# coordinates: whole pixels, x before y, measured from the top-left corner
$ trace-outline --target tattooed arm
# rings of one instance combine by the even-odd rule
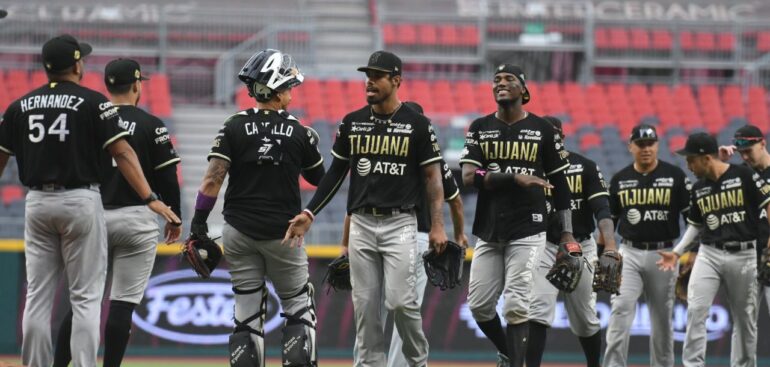
[[[207,170],[202,183],[198,191],[210,197],[216,197],[219,192],[230,167],[230,162],[224,159],[213,157],[211,156]]]

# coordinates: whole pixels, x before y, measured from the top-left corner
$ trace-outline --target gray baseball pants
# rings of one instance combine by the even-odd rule
[[[468,304],[474,318],[478,323],[491,320],[496,316],[496,306],[502,292],[504,298],[503,317],[507,324],[515,325],[528,321],[530,317],[530,304],[532,299],[533,277],[533,272],[537,259],[538,252],[546,243],[545,231],[538,234],[508,242],[486,242],[482,240],[478,240],[475,247],[471,265]]]
[[[418,300],[417,283],[418,247],[416,237],[417,229],[416,216],[412,213],[378,216],[354,213],[351,217],[349,248],[353,305],[355,314],[357,354],[354,358],[357,366],[373,366],[380,367],[386,365],[384,325],[382,305],[383,292],[386,310],[394,312],[395,326],[404,342],[401,350],[409,366],[423,366],[427,364],[428,352],[428,343],[422,329],[422,322]]]
[[[79,189],[54,192],[30,191],[26,197],[25,230],[25,253],[27,280],[27,292],[22,324],[23,335],[22,346],[23,364],[30,367],[47,367],[53,364],[53,349],[51,335],[51,322],[52,308],[59,279],[65,274],[68,281],[71,308],[73,312],[71,346],[73,365],[81,367],[96,366],[97,354],[100,339],[99,335],[101,303],[107,271],[107,239],[103,208],[98,187],[90,189]]]
[[[724,284],[733,324],[730,365],[734,367],[756,366],[757,322],[759,308],[756,253],[754,249],[748,249],[736,252],[729,252],[706,245],[701,245],[693,267],[688,288],[687,325],[682,357],[684,366],[705,366],[707,339],[706,321],[709,315],[709,311],[720,285]]]
[[[156,256],[159,232],[160,232],[156,218],[156,214],[143,204],[142,206],[131,206],[105,210],[105,216],[108,240],[108,253],[111,270],[111,281],[110,300],[122,301],[137,304],[141,302],[153,267]]]
[[[593,268],[597,260],[596,245],[594,239],[591,237],[581,242],[583,255],[587,261],[584,265],[581,277],[576,289],[570,293],[564,293],[565,305],[568,316],[570,327],[573,333],[579,337],[588,337],[597,333],[600,329],[600,324],[596,312],[596,295],[593,291]],[[553,265],[555,261],[558,246],[549,242],[546,246],[542,247],[538,256],[538,265],[536,269],[534,282],[533,295],[530,307],[530,320],[550,327],[555,316],[556,302],[560,291],[546,279],[546,275]]]
[[[623,257],[622,282],[619,290],[620,294],[611,296],[611,313],[606,335],[607,344],[604,359],[604,367],[627,366],[630,330],[636,314],[637,300],[644,293],[650,314],[651,331],[650,340],[650,366],[672,367],[674,363],[674,347],[672,321],[672,316],[674,301],[674,290],[678,271],[660,271],[655,263],[661,258],[655,250],[644,250],[621,244],[619,250]]]

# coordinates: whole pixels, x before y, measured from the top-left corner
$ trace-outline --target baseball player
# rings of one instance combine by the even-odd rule
[[[688,196],[689,180],[681,169],[658,158],[658,136],[654,126],[642,124],[632,129],[628,147],[634,162],[621,170],[612,177],[610,184],[610,208],[622,240],[620,251],[623,257],[622,281],[618,295],[611,296],[611,314],[606,334],[607,344],[604,360],[606,366],[626,366],[631,325],[635,317],[638,298],[644,293],[649,308],[651,325],[650,346],[650,364],[656,366],[672,366],[674,362],[672,318],[676,274],[660,271],[655,264],[658,257],[656,251],[673,247],[673,242],[680,234],[679,217],[689,209]],[[603,236],[605,243],[609,236]]]
[[[368,105],[347,115],[340,124],[332,152],[334,159],[328,173],[323,179],[306,209],[294,218],[284,240],[292,246],[301,243],[302,237],[309,228],[314,216],[330,201],[352,166],[347,210],[350,215],[349,258],[358,350],[355,359],[357,366],[382,366],[386,364],[383,325],[380,312],[383,287],[386,308],[394,313],[395,326],[403,341],[402,351],[409,366],[425,366],[428,358],[428,343],[422,330],[422,322],[416,289],[418,252],[416,208],[420,205],[423,189],[428,200],[431,222],[429,245],[440,252],[446,245],[447,237],[444,231],[442,204],[443,193],[440,164],[441,154],[429,119],[399,101],[397,93],[401,83],[402,62],[395,54],[385,51],[376,51],[370,56],[368,65],[357,69],[366,73],[366,97]]]
[[[229,172],[230,178],[226,193],[223,213],[226,222],[223,229],[224,254],[228,263],[235,296],[235,330],[229,341],[231,366],[265,366],[264,332],[263,328],[266,314],[267,291],[265,277],[271,280],[279,297],[286,322],[283,331],[284,341],[291,340],[293,347],[282,347],[282,363],[287,366],[317,366],[313,285],[308,280],[308,263],[305,249],[281,246],[281,239],[293,214],[300,210],[301,202],[298,179],[300,174],[311,184],[317,184],[325,172],[322,158],[316,146],[318,137],[311,128],[302,126],[297,119],[285,111],[291,100],[291,90],[304,80],[291,56],[278,50],[268,49],[256,53],[247,61],[238,76],[247,85],[250,95],[256,99],[257,107],[236,113],[227,119],[215,139],[208,157],[209,165],[197,196],[191,230],[193,236],[206,236],[208,215],[213,208],[224,179]]]
[[[448,165],[442,159],[440,163],[444,196],[444,201],[448,203],[453,224],[454,234],[454,239],[459,245],[467,247],[468,240],[463,231],[464,226],[463,205],[458,185]],[[416,237],[418,245],[417,256],[417,262],[415,267],[416,277],[416,286],[418,309],[422,306],[423,297],[427,281],[427,277],[423,263],[422,254],[428,250],[428,233],[430,229],[430,215],[426,209],[428,205],[423,196],[421,206],[417,208],[417,224],[418,232]],[[403,343],[397,329],[393,329],[388,355],[387,367],[407,366],[408,364],[401,350]],[[350,216],[345,217],[343,233],[342,250],[345,255],[348,251]],[[406,107],[413,108],[421,114],[424,114],[421,106],[414,102],[404,102]],[[386,307],[381,307],[381,319],[386,321],[388,312]],[[358,345],[354,343],[354,359],[358,354]],[[384,296],[381,305],[385,303]]]
[[[499,108],[496,112],[475,120],[470,126],[460,161],[464,185],[477,187],[479,194],[472,232],[480,239],[476,245],[471,266],[468,302],[473,316],[480,328],[498,349],[498,365],[523,366],[525,356],[534,267],[539,249],[546,244],[546,201],[544,188],[554,188],[556,215],[560,225],[559,243],[574,242],[570,209],[570,194],[565,174],[569,164],[560,136],[547,121],[521,108],[531,99],[521,67],[504,64],[495,69],[492,92]],[[508,330],[503,330],[495,308],[502,292],[504,296],[504,317]]]
[[[720,146],[720,160],[726,161],[737,150],[742,160],[756,172],[764,182],[770,184],[770,154],[767,150],[767,144],[762,132],[758,127],[751,125],[746,125],[737,130],[733,139],[733,145],[729,146]],[[768,217],[766,209],[762,208],[759,221],[757,255],[760,260],[763,246],[770,237],[770,225],[764,220]],[[770,310],[770,287],[764,287],[763,292]]]
[[[27,293],[22,325],[22,361],[26,366],[51,366],[53,358],[50,330],[52,308],[58,279],[66,272],[73,316],[71,349],[73,362],[78,366],[95,366],[99,339],[100,304],[107,271],[107,240],[104,215],[99,188],[99,161],[105,148],[115,160],[117,167],[145,205],[172,224],[180,224],[178,217],[153,193],[144,176],[134,151],[125,139],[130,134],[119,126],[121,122],[117,109],[102,95],[79,85],[84,71],[83,58],[91,52],[91,46],[68,35],[61,35],[48,40],[42,48],[42,58],[49,82],[13,102],[6,111],[0,124],[0,174],[4,168],[10,155],[16,155],[20,179],[29,189],[26,199],[25,228],[25,246]]]
[[[705,366],[707,340],[706,325],[710,307],[721,283],[730,285],[726,288],[733,324],[730,366],[756,366],[758,299],[757,264],[755,251],[759,216],[762,209],[767,210],[770,202],[770,186],[748,167],[729,164],[719,160],[716,138],[704,133],[689,135],[684,148],[676,152],[686,157],[688,168],[700,179],[692,186],[687,230],[673,251],[661,252],[660,267],[664,270],[673,270],[680,256],[690,248],[697,244],[694,240],[700,235],[700,248],[693,267],[688,288],[687,324],[683,352],[683,366]]]
[[[131,322],[134,309],[141,301],[154,264],[159,231],[155,214],[147,208],[112,162],[112,158],[104,154],[101,178],[101,194],[107,228],[108,246],[108,267],[111,271],[110,308],[106,323],[104,339],[104,366],[120,366],[130,336]],[[136,61],[128,59],[117,59],[108,63],[105,69],[105,82],[112,104],[118,108],[124,128],[131,136],[129,143],[137,154],[143,172],[153,190],[170,205],[175,214],[181,218],[180,203],[180,191],[177,175],[177,164],[181,162],[172,145],[167,128],[161,120],[137,107],[142,92],[142,80],[149,80],[142,75],[140,66]],[[72,322],[71,310],[62,323],[56,345],[54,367],[66,367],[70,361],[70,337]],[[164,229],[165,243],[171,243],[179,238],[181,227],[167,222]]]
[[[578,336],[589,367],[596,367],[600,366],[601,346],[600,324],[596,312],[596,297],[592,287],[593,267],[597,260],[597,249],[592,234],[595,228],[594,219],[595,217],[601,234],[606,240],[606,250],[616,250],[614,238],[614,227],[611,217],[608,198],[608,189],[601,172],[596,163],[579,154],[569,151],[569,167],[566,174],[571,194],[571,206],[574,237],[581,245],[586,262],[578,285],[573,292],[564,294],[566,308],[572,331]],[[555,315],[556,302],[559,290],[545,278],[555,261],[561,229],[557,220],[550,220],[548,224],[547,239],[548,245],[541,248],[535,277],[530,310],[529,339],[527,349],[526,366],[531,367],[540,366],[545,346],[547,328],[551,326]],[[554,117],[544,115],[544,119],[552,124],[563,141],[564,138],[561,121]]]

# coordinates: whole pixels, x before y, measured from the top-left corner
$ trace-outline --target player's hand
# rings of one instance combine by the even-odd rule
[[[312,223],[311,219],[307,215],[300,213],[290,220],[288,229],[282,243],[283,245],[287,245],[291,248],[303,246],[304,234],[308,231]]]
[[[168,222],[165,224],[164,231],[165,243],[170,244],[176,242],[180,238],[181,232],[181,227]]]
[[[459,236],[455,236],[455,242],[459,245],[464,248],[467,248],[469,244],[469,242],[467,236],[463,233],[462,232]]]
[[[181,221],[171,209],[171,208],[161,201],[159,200],[154,200],[147,205],[154,212],[162,216],[166,222],[177,226],[181,226]]]
[[[725,146],[720,146],[719,148],[718,155],[720,160],[723,161],[728,161],[733,154],[734,154],[736,150],[736,146],[732,145],[729,145]]]
[[[433,225],[429,234],[429,243],[432,248],[439,254],[443,252],[446,247],[448,239],[443,227],[439,226]]]
[[[517,184],[522,187],[540,187],[550,189],[554,188],[548,181],[542,178],[536,176],[530,175],[520,174],[516,174],[514,179]]]
[[[677,262],[679,257],[675,252],[671,251],[665,251],[659,250],[658,253],[662,258],[655,263],[661,271],[673,271],[676,267]]]

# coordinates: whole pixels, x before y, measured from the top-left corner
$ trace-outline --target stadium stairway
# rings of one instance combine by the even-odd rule
[[[315,34],[317,55],[323,54],[323,57],[319,57],[317,67],[320,72],[328,75],[349,74],[358,66],[365,64],[370,52],[375,46],[374,36],[371,25],[371,17],[368,2],[357,0],[310,0],[308,5],[316,15],[317,23],[317,33]]]

